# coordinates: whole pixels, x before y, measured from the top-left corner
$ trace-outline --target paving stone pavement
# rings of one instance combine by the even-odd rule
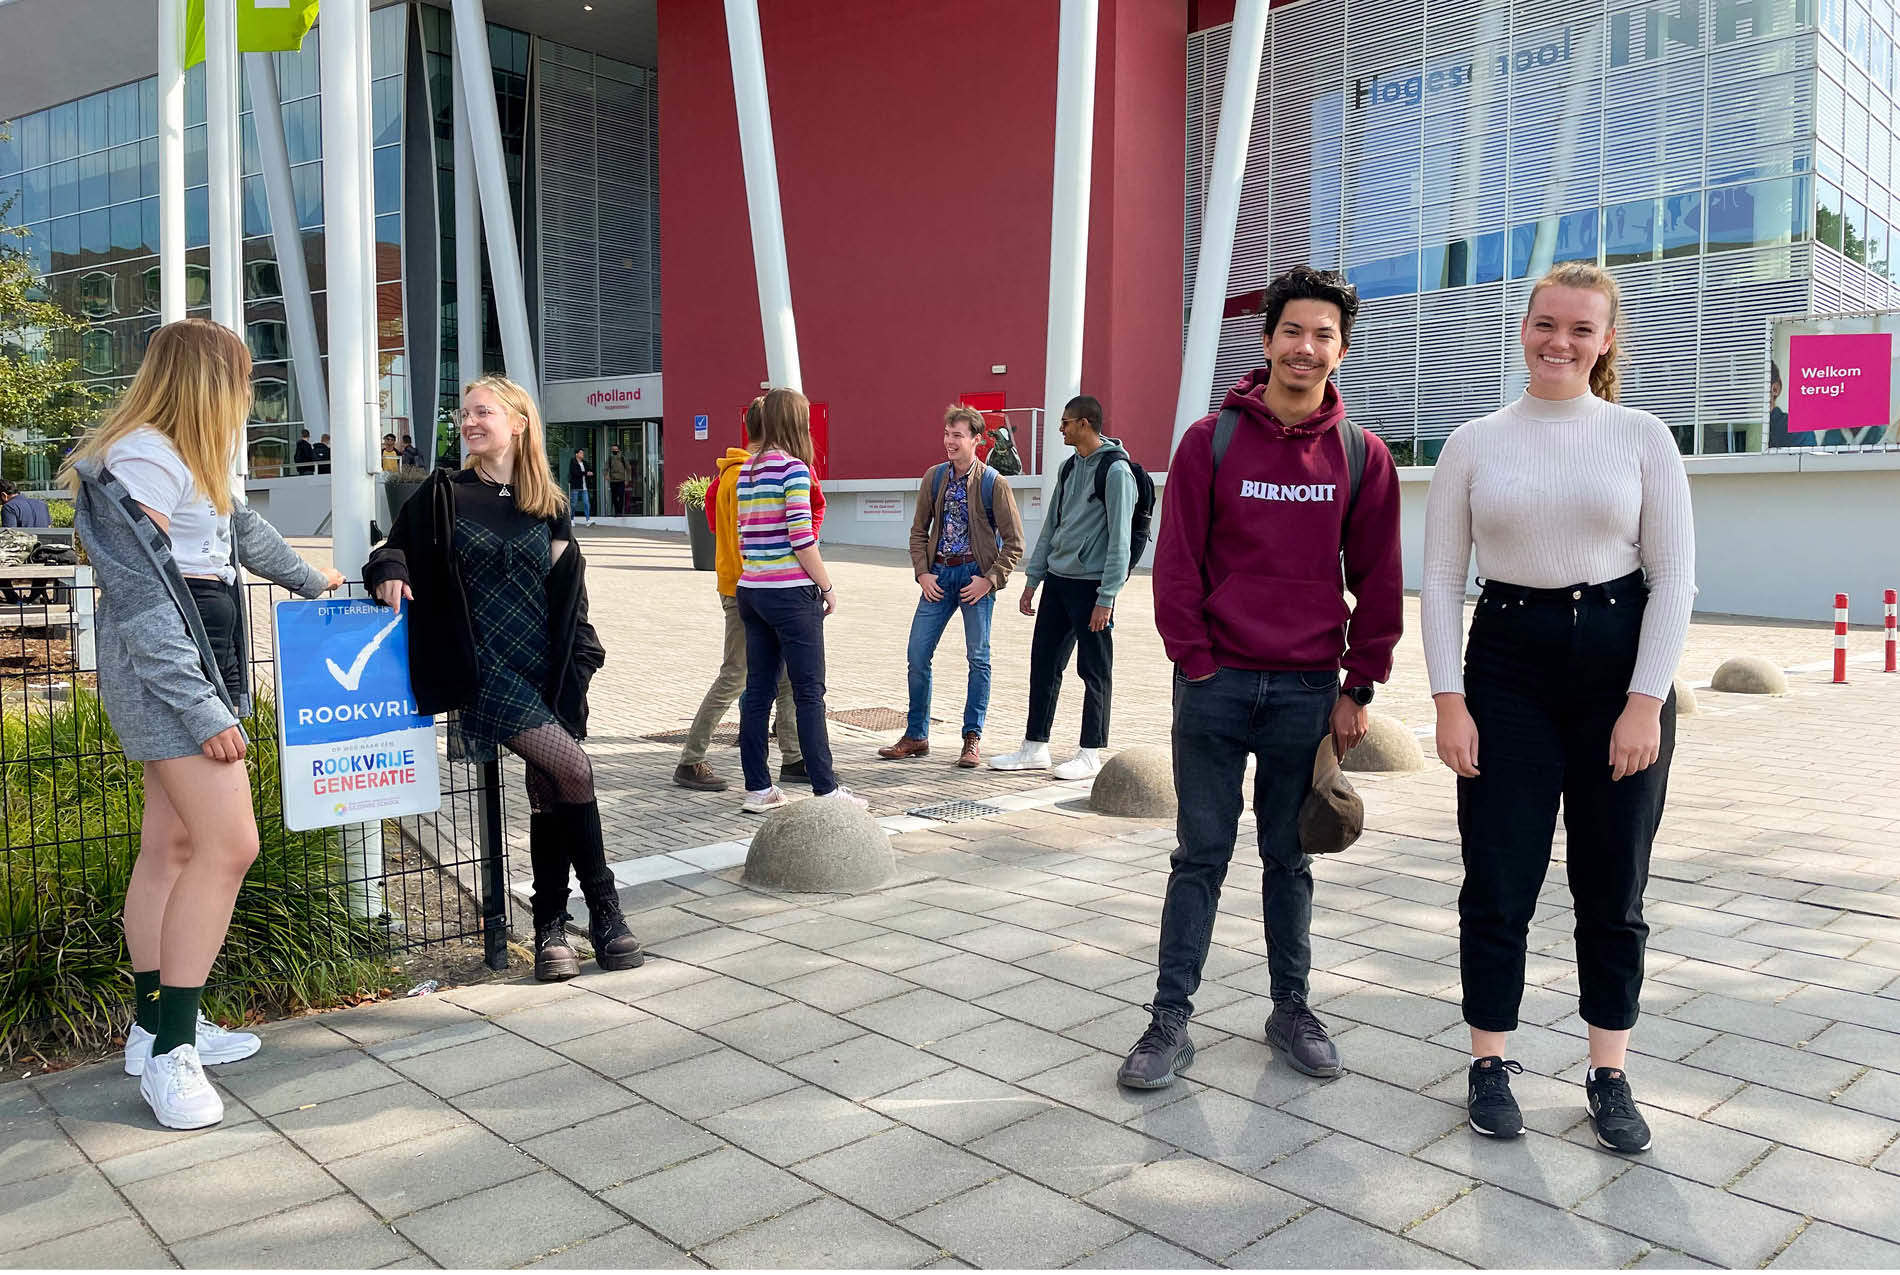
[[[185,1135],[157,1129],[116,1060],[0,1086],[0,1266],[212,1266],[1015,1267],[1900,1266],[1900,679],[1859,670],[1848,688],[1800,674],[1784,700],[1705,695],[1706,714],[1683,721],[1668,813],[1652,864],[1648,985],[1628,1071],[1657,1134],[1653,1152],[1624,1159],[1596,1148],[1581,1101],[1584,1057],[1561,838],[1533,925],[1518,1089],[1530,1131],[1515,1144],[1482,1142],[1464,1126],[1455,911],[1460,869],[1452,785],[1441,770],[1362,778],[1369,832],[1348,854],[1316,862],[1314,1006],[1336,1033],[1348,1075],[1324,1083],[1293,1073],[1261,1043],[1267,1000],[1257,864],[1236,856],[1192,1026],[1200,1057],[1175,1086],[1140,1094],[1116,1088],[1114,1066],[1141,1029],[1172,829],[1090,814],[1071,791],[979,773],[965,792],[1008,795],[1004,814],[899,833],[898,877],[860,897],[760,893],[728,867],[630,885],[622,897],[653,955],[642,968],[543,986],[518,978],[270,1025],[257,1057],[213,1071],[228,1104],[223,1126]],[[610,664],[602,689],[642,701],[640,731],[673,709],[651,689],[680,676],[655,640],[653,658]],[[634,745],[603,756],[603,790],[664,763],[669,750]],[[594,551],[600,577],[674,548],[630,537]],[[892,704],[901,676],[854,649],[867,703]],[[840,583],[870,604],[883,563],[843,563]],[[873,795],[887,815],[905,787],[942,781],[914,763]],[[1130,694],[1129,735],[1156,730],[1161,708]],[[744,826],[710,813],[700,838],[728,840]],[[611,620],[658,634],[668,616]]]

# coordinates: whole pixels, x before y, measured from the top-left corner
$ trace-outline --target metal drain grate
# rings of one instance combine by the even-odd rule
[[[907,716],[905,712],[886,707],[876,707],[839,711],[829,711],[826,716],[829,720],[871,731],[903,730],[907,724]]]
[[[963,799],[955,799],[932,805],[905,810],[907,815],[943,822],[958,822],[1006,813],[1002,808],[980,802]]]
[[[688,730],[677,730],[667,732],[643,735],[639,737],[645,741],[668,745],[682,745],[687,738]],[[716,728],[709,743],[714,746],[737,746],[739,739],[737,726]]]

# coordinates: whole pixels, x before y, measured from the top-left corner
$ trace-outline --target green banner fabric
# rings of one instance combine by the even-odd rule
[[[237,0],[237,39],[239,52],[297,51],[318,16],[318,0]],[[205,0],[188,0],[185,64],[189,68],[205,60]]]

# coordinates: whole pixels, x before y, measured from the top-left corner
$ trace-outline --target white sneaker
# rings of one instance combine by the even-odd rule
[[[742,812],[752,814],[763,814],[790,804],[790,799],[779,787],[775,786],[761,792],[748,790],[742,806]]]
[[[851,793],[845,786],[840,786],[823,795],[823,799],[835,799],[847,802],[862,810],[868,810],[868,800]]]
[[[260,1038],[252,1033],[227,1030],[209,1020],[201,1013],[197,1019],[196,1048],[201,1064],[209,1066],[238,1061],[253,1056],[261,1046]],[[133,1076],[142,1076],[156,1037],[134,1022],[127,1033],[124,1055],[124,1073]]]
[[[151,1057],[144,1068],[140,1081],[140,1092],[160,1124],[166,1128],[184,1130],[201,1128],[220,1123],[223,1115],[223,1104],[216,1090],[206,1078],[196,1049],[191,1045],[180,1045],[169,1053]]]
[[[1090,778],[1099,772],[1102,764],[1095,749],[1079,749],[1072,758],[1053,768],[1052,775],[1061,780],[1078,780]]]
[[[1049,745],[1045,742],[1026,741],[1017,752],[988,758],[989,768],[1006,771],[1047,769],[1050,765]]]

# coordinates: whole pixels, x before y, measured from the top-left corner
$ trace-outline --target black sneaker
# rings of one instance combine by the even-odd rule
[[[1470,1127],[1481,1135],[1503,1139],[1517,1138],[1524,1131],[1521,1111],[1511,1091],[1509,1073],[1522,1074],[1523,1068],[1518,1062],[1489,1055],[1473,1062],[1469,1067],[1467,1108]]]
[[[800,761],[781,765],[778,775],[779,783],[796,783],[808,786],[812,783],[805,761]]]
[[[1591,1068],[1586,1083],[1587,1098],[1597,1140],[1602,1147],[1619,1152],[1635,1153],[1649,1150],[1653,1141],[1650,1129],[1636,1105],[1624,1070],[1612,1068]]]
[[[1118,1083],[1126,1087],[1141,1089],[1163,1088],[1170,1084],[1178,1073],[1187,1070],[1195,1057],[1195,1048],[1186,1030],[1186,1015],[1177,1010],[1169,1010],[1146,1005],[1152,1016],[1151,1022],[1124,1061],[1117,1075]]]
[[[579,958],[566,936],[565,925],[570,918],[565,913],[558,918],[535,925],[535,977],[537,981],[548,982],[562,981],[575,977],[579,972]]]
[[[1265,1025],[1265,1038],[1268,1045],[1280,1052],[1288,1064],[1304,1074],[1321,1078],[1332,1078],[1340,1075],[1342,1070],[1338,1052],[1321,1022],[1301,998],[1278,1002]]]
[[[616,900],[603,900],[598,906],[590,901],[589,932],[597,964],[604,972],[636,968],[644,963],[645,954],[639,941],[632,933]]]

